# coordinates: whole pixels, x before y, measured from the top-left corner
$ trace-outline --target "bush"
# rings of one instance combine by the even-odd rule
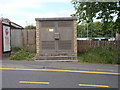
[[[11,57],[10,59],[13,60],[34,60],[35,53],[31,53],[24,50],[20,50],[17,52],[12,56]]]
[[[95,63],[110,64],[119,64],[120,63],[119,59],[120,61],[120,54],[119,50],[115,50],[110,48],[106,49],[104,49],[97,47],[99,48],[94,48],[82,53],[79,57],[78,55],[78,58],[79,62],[84,62]]]

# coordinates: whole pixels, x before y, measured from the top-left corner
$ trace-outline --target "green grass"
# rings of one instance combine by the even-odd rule
[[[120,51],[119,50],[115,50],[110,48],[106,49],[104,49],[97,47],[99,48],[94,48],[87,51],[83,52],[80,54],[78,54],[78,61],[81,62],[95,63],[108,64],[120,64]]]
[[[17,52],[12,56],[9,58],[12,60],[28,60],[29,61],[34,60],[35,53],[31,53],[24,50],[18,50],[18,52]]]

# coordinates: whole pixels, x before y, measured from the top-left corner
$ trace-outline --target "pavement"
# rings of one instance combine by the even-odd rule
[[[21,61],[13,60],[9,60],[9,58],[4,58],[4,60],[2,60],[2,62],[0,62],[1,64],[2,63],[2,68],[26,68],[30,69],[28,68],[43,69],[63,69],[74,70],[78,70],[93,71],[98,71],[109,72],[118,73],[118,69],[119,65],[104,64],[100,64],[86,63],[75,62],[59,61],[54,61],[44,60],[28,61]]]

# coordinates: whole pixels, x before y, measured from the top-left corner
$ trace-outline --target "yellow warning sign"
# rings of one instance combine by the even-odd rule
[[[48,29],[47,27],[46,32],[49,32],[49,28]]]
[[[54,30],[55,29],[47,28],[46,31],[49,32],[53,32]]]

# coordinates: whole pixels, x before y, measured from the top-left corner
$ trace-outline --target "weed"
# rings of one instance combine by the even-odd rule
[[[22,49],[15,47],[13,49],[12,47],[12,52],[17,52]]]
[[[120,54],[119,50],[115,50],[110,48],[106,49],[105,49],[98,47],[99,48],[94,48],[84,52],[79,55],[78,58],[79,62],[82,62],[95,63],[110,64],[119,64],[120,62]]]
[[[24,50],[20,50],[17,52],[12,56],[11,57],[10,59],[13,60],[34,60],[33,57],[34,59],[35,53],[31,53]]]

